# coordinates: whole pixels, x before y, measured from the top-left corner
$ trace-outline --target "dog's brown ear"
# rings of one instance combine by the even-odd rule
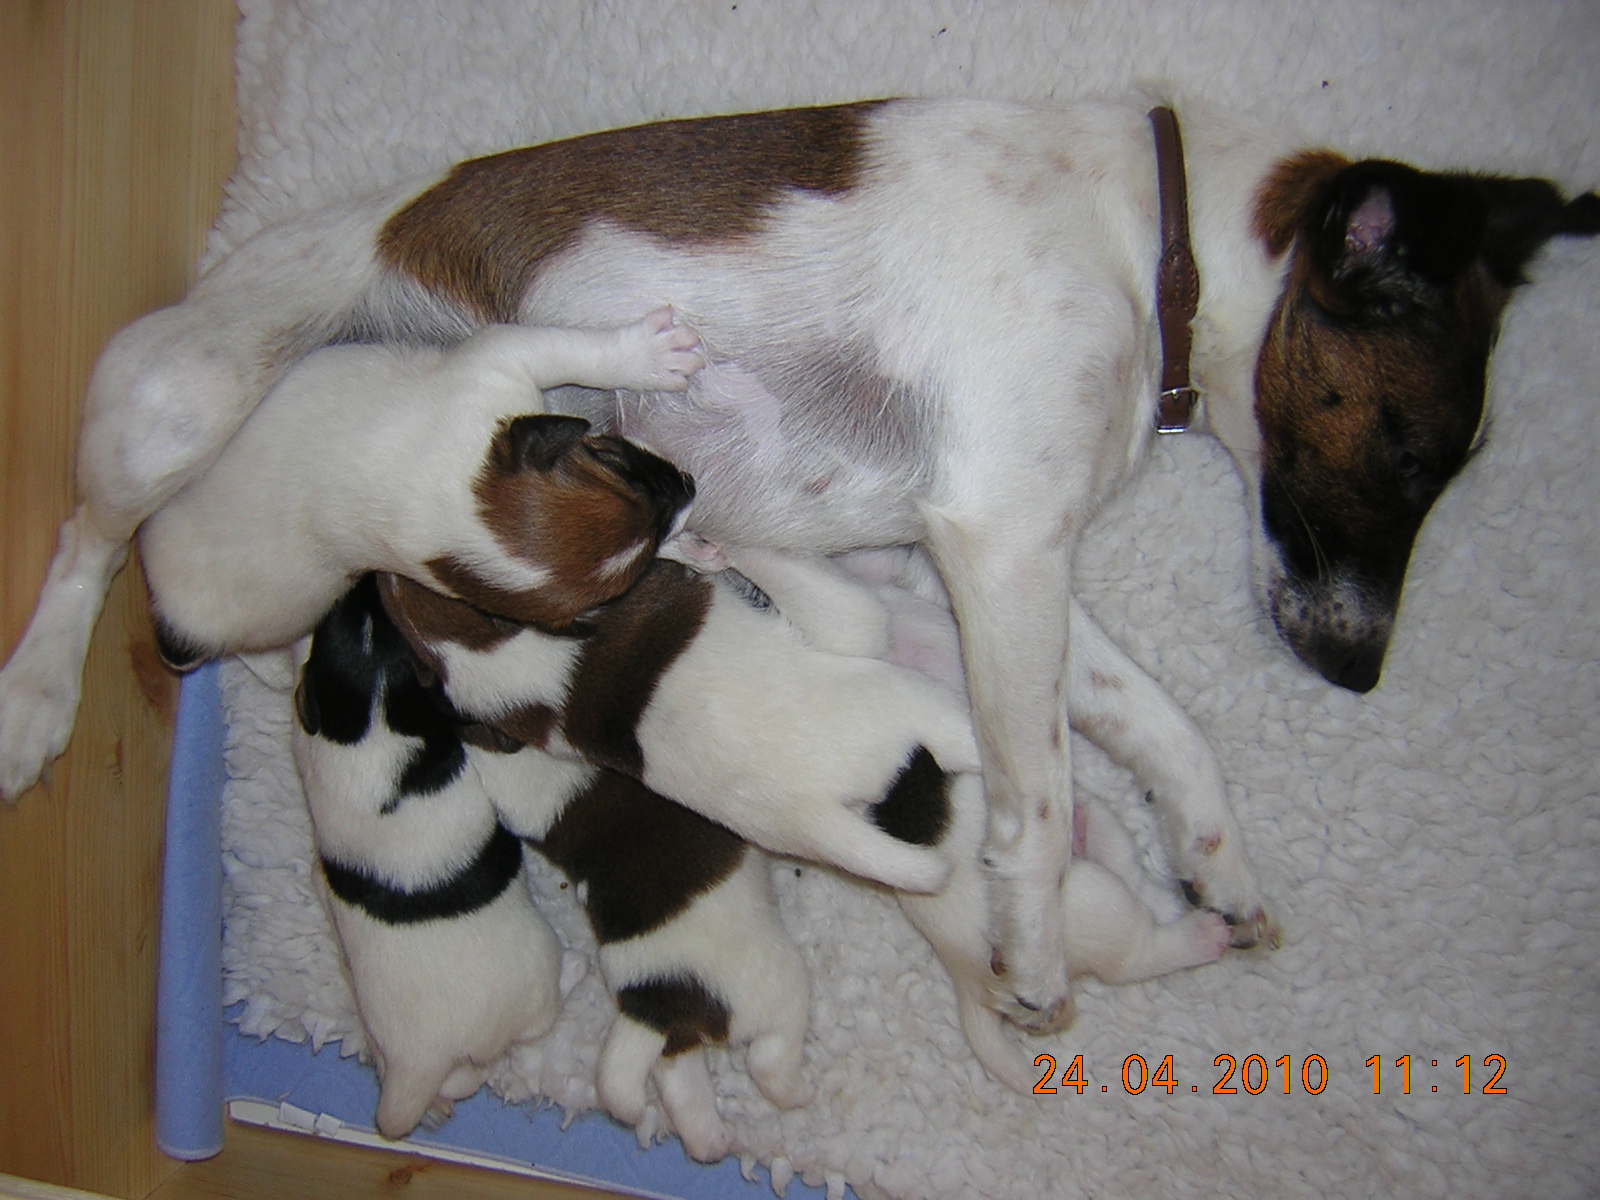
[[[531,469],[547,472],[589,432],[590,424],[581,418],[549,414],[519,416],[503,423],[496,436],[492,451],[492,460],[497,467],[509,474]]]
[[[1553,236],[1594,236],[1600,233],[1600,197],[1590,191],[1567,202],[1557,187],[1544,179],[1529,178],[1478,177],[1474,181],[1485,196],[1487,215],[1483,252],[1486,263],[1501,286],[1510,287],[1526,282],[1524,270],[1529,260]]]
[[[1522,283],[1525,264],[1551,236],[1600,234],[1600,198],[1591,193],[1568,202],[1549,181],[1421,171],[1402,163],[1380,160],[1347,163],[1320,151],[1284,161],[1258,197],[1255,227],[1271,249],[1279,253],[1298,240],[1310,261],[1312,290],[1318,302],[1340,316],[1383,320],[1446,303],[1448,286],[1479,262],[1503,289]]]
[[[1289,249],[1332,179],[1350,163],[1347,158],[1327,150],[1310,150],[1280,161],[1260,188],[1256,198],[1253,224],[1254,230],[1273,256],[1280,256]]]

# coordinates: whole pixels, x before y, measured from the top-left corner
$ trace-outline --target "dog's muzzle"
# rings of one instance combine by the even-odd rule
[[[1360,693],[1371,691],[1378,683],[1394,620],[1394,605],[1355,578],[1338,576],[1325,581],[1308,582],[1285,577],[1273,587],[1270,597],[1271,614],[1278,631],[1299,659],[1333,684]]]

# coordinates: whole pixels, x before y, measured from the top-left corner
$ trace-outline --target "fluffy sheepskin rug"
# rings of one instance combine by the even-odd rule
[[[864,1197],[1321,1197],[1594,1196],[1600,1180],[1600,523],[1600,245],[1566,244],[1547,252],[1510,308],[1491,376],[1489,442],[1431,516],[1419,543],[1383,685],[1365,699],[1327,687],[1287,656],[1248,595],[1241,485],[1220,447],[1203,436],[1161,440],[1146,471],[1087,533],[1078,564],[1081,593],[1104,626],[1187,707],[1216,744],[1250,850],[1286,932],[1284,947],[1128,988],[1084,987],[1074,1030],[1037,1044],[1064,1064],[1082,1053],[1090,1088],[1023,1098],[989,1082],[965,1048],[940,968],[886,897],[820,870],[779,869],[783,915],[810,966],[815,992],[807,1065],[819,1096],[807,1110],[779,1115],[752,1088],[735,1054],[713,1059],[721,1103],[741,1154],[817,1181],[846,1179]],[[1543,174],[1579,191],[1600,183],[1600,7],[1479,1],[1265,2],[718,0],[414,3],[245,0],[238,50],[242,157],[209,251],[219,256],[264,224],[472,154],[646,119],[895,94],[1000,96],[1046,102],[1152,84],[1179,103],[1198,96],[1303,129],[1307,141],[1435,165]],[[308,888],[308,833],[287,752],[285,698],[233,663],[224,679],[232,727],[226,825],[228,996],[251,1034],[360,1042],[327,927]],[[513,1101],[543,1095],[574,1111],[594,1106],[593,1065],[610,1006],[592,970],[541,1051],[502,1065],[496,1084]],[[1111,803],[1160,870],[1153,832],[1127,777],[1081,741],[1074,747],[1078,787]],[[1262,1094],[1213,1095],[1217,1055],[1258,1055],[1270,1069]],[[1127,1092],[1120,1069],[1128,1055],[1174,1059],[1179,1087]],[[576,953],[591,949],[583,922],[553,878],[542,879],[551,919]],[[1314,1053],[1328,1064],[1326,1088],[1308,1095],[1299,1068]],[[1503,1094],[1483,1095],[1489,1055],[1504,1056]],[[1461,1094],[1460,1056],[1473,1060],[1473,1095]],[[1394,1062],[1410,1055],[1410,1094]],[[1276,1061],[1291,1058],[1290,1095]]]

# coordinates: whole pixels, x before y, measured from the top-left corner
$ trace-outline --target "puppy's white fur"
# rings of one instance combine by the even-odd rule
[[[470,562],[486,581],[513,592],[548,583],[548,569],[516,558],[485,526],[473,488],[495,434],[510,417],[545,411],[541,390],[572,382],[598,388],[681,388],[700,363],[695,336],[662,310],[631,326],[602,330],[490,327],[447,351],[366,346],[327,347],[301,362],[242,426],[209,469],[166,503],[141,528],[138,546],[157,610],[178,632],[210,651],[255,650],[283,644],[303,635],[362,571],[380,570],[427,577],[425,563],[448,555]],[[653,547],[618,547],[638,558]]]
[[[553,931],[535,907],[520,872],[492,901],[472,911],[440,918],[393,924],[337,896],[320,870],[315,874],[345,957],[357,1005],[382,1082],[376,1124],[387,1137],[403,1137],[427,1116],[446,1117],[453,1102],[476,1093],[495,1063],[513,1046],[540,1038],[551,1028],[559,1012],[562,950]],[[469,864],[498,828],[496,811],[470,762],[440,792],[406,796],[395,808],[396,781],[418,741],[387,728],[379,711],[383,697],[373,695],[373,719],[365,737],[351,746],[309,734],[297,721],[292,745],[312,817],[318,854],[402,889],[427,888]]]
[[[923,554],[909,549],[861,552],[827,560],[773,554],[734,552],[729,559],[772,595],[813,640],[844,645],[875,645],[899,664],[913,664],[951,687],[960,680],[960,643],[953,616],[940,599],[939,582]],[[1070,971],[1114,983],[1132,983],[1220,958],[1232,937],[1227,921],[1215,911],[1189,911],[1162,925],[1139,895],[1152,886],[1137,862],[1131,837],[1101,804],[1080,799],[1076,810],[1075,862],[1061,887],[1060,903]],[[993,1077],[1019,1091],[1030,1092],[1038,1075],[1029,1073],[1031,1057],[1006,1034],[999,1014],[1007,1007],[993,959],[989,878],[982,861],[988,818],[981,775],[963,772],[949,781],[949,823],[938,845],[949,854],[954,868],[947,887],[933,895],[900,894],[902,909],[938,954],[954,985],[961,1024],[974,1053]]]

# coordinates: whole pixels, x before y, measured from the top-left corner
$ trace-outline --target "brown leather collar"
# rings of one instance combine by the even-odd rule
[[[1163,357],[1160,395],[1156,413],[1156,431],[1163,433],[1183,432],[1188,428],[1198,396],[1190,381],[1191,322],[1197,310],[1200,291],[1199,275],[1189,243],[1187,188],[1181,137],[1176,116],[1169,107],[1156,107],[1148,113],[1155,135],[1162,243],[1157,282],[1157,314]]]

